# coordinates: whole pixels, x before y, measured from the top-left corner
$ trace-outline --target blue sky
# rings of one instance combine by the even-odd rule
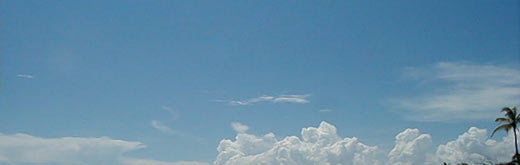
[[[519,106],[520,40],[519,2],[512,0],[494,1],[238,1],[0,1],[0,132],[7,135],[21,133],[44,138],[77,137],[107,137],[143,143],[148,147],[125,153],[129,157],[167,161],[190,161],[213,162],[218,153],[216,149],[221,139],[233,139],[238,133],[230,127],[234,121],[248,126],[248,133],[260,135],[272,132],[281,137],[300,134],[302,127],[316,126],[325,121],[336,126],[341,137],[358,137],[363,143],[389,150],[393,148],[396,134],[408,128],[416,128],[433,136],[434,144],[441,144],[455,138],[472,126],[489,129],[496,127],[493,122],[502,106]]]

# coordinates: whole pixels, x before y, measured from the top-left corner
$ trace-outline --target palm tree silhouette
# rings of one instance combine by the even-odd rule
[[[507,107],[504,107],[501,111],[501,112],[505,112],[505,117],[500,118],[496,118],[495,122],[500,123],[504,123],[496,128],[493,132],[491,136],[493,136],[496,132],[500,130],[504,130],[508,133],[512,128],[514,133],[515,149],[515,154],[513,157],[513,162],[515,161],[519,161],[520,156],[518,152],[517,137],[516,133],[517,127],[517,123],[520,122],[520,114],[517,113],[516,108],[516,107],[511,108]]]

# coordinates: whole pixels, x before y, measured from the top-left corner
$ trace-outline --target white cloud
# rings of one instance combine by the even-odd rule
[[[301,132],[301,137],[292,136],[282,137],[277,137],[272,132],[262,136],[257,136],[245,133],[238,133],[234,140],[228,139],[221,140],[217,149],[218,155],[213,164],[218,165],[263,164],[284,164],[288,165],[313,164],[347,165],[351,164],[364,165],[412,165],[419,164],[436,165],[444,163],[456,164],[464,162],[473,164],[509,162],[514,152],[512,133],[505,137],[500,141],[488,139],[489,134],[485,129],[471,128],[456,139],[436,147],[432,145],[432,136],[428,134],[421,134],[418,129],[407,129],[396,135],[394,148],[388,152],[378,147],[364,144],[354,137],[350,138],[342,138],[337,133],[336,127],[323,121],[317,128],[313,127],[303,128]]]
[[[231,125],[233,129],[234,130],[239,133],[245,133],[248,129],[249,131],[249,127],[246,125],[236,122],[232,122]]]
[[[383,163],[377,157],[380,152],[378,147],[365,145],[356,138],[340,138],[337,134],[336,127],[323,121],[318,128],[311,127],[302,129],[301,134],[301,138],[294,136],[288,136],[279,141],[272,132],[260,137],[244,133],[239,133],[234,140],[225,139],[221,141],[217,149],[219,153],[214,163],[215,165],[228,164],[226,165],[257,164],[286,164],[290,165],[305,164],[368,164],[375,165]]]
[[[20,134],[8,135],[0,133],[0,164],[46,164],[79,165],[89,165],[93,164],[104,165],[136,165],[140,162],[151,162],[160,165],[179,165],[191,163],[195,165],[200,165],[204,163],[186,162],[165,162],[142,159],[136,159],[123,156],[123,154],[128,152],[146,147],[145,145],[139,142],[131,141],[117,140],[106,137],[101,137],[97,138],[91,137],[73,137],[47,138],[37,137],[25,134]]]
[[[25,74],[18,74],[17,77],[31,79],[35,78],[34,77],[33,75]]]
[[[281,95],[273,100],[273,102],[277,102],[284,103],[282,102],[299,103],[308,103],[307,97],[311,96],[309,95]]]
[[[401,99],[396,102],[401,107],[407,109],[407,117],[412,120],[429,121],[447,121],[457,119],[488,119],[494,115],[501,107],[517,105],[520,98],[520,70],[503,66],[491,65],[481,65],[466,63],[451,63],[446,62],[439,63],[432,67],[420,68],[409,68],[406,76],[422,79],[426,86],[434,83],[439,86],[434,86],[433,91],[428,91],[412,98]]]
[[[455,140],[439,146],[435,153],[435,157],[431,160],[432,164],[437,164],[441,162],[465,162],[473,164],[492,163],[505,162],[510,161],[512,156],[514,152],[514,141],[513,134],[509,134],[509,136],[503,137],[502,141],[498,141],[490,139],[488,139],[489,135],[487,130],[474,127],[471,127],[469,130],[461,135]]]
[[[11,163],[44,163],[57,162],[65,164],[100,164],[113,163],[117,162],[117,158],[121,157],[122,153],[146,147],[146,146],[138,142],[115,140],[106,137],[96,138],[87,138],[69,137],[48,139],[22,134],[8,135],[0,134],[0,162]]]
[[[214,101],[223,102],[227,102],[228,104],[237,106],[240,105],[250,105],[256,103],[262,102],[281,103],[301,103],[299,104],[309,103],[310,101],[308,100],[309,94],[305,94],[307,95],[284,95],[274,96],[264,95],[254,98],[252,98],[244,100],[232,100],[228,101],[224,100],[216,100]]]
[[[432,144],[432,137],[427,134],[420,134],[419,129],[408,129],[398,134],[395,138],[395,147],[389,152],[388,156],[390,164],[395,165],[405,165],[424,164],[426,161],[426,154],[430,148]]]
[[[471,127],[464,133],[457,137],[457,139],[435,147],[432,146],[432,139],[431,135],[425,134],[420,134],[418,129],[407,129],[396,136],[396,145],[388,155],[389,163],[392,165],[407,165],[420,164],[437,165],[445,163],[456,164],[464,162],[471,164],[493,164],[511,161],[511,158],[514,153],[514,138],[513,134],[503,137],[501,141],[497,141],[489,138],[489,134],[486,129],[480,129],[475,127]]]

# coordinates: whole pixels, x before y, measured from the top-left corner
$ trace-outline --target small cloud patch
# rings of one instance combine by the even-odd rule
[[[18,74],[17,77],[22,78],[28,79],[32,79],[35,77],[33,75],[27,74]]]

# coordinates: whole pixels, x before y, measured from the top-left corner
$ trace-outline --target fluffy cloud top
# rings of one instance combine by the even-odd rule
[[[489,135],[487,131],[488,130],[471,127],[469,130],[461,135],[455,140],[439,146],[435,154],[435,160],[430,161],[435,163],[442,162],[466,162],[474,164],[490,163],[505,162],[510,161],[512,156],[514,152],[514,139],[513,134],[509,134],[509,136],[504,137],[502,141],[497,141],[490,139],[488,139]]]
[[[427,134],[420,134],[419,129],[408,129],[398,134],[395,138],[395,147],[389,152],[388,156],[390,164],[397,165],[406,165],[423,164],[426,160],[426,154],[428,150],[432,144],[432,137]]]
[[[381,162],[376,158],[379,152],[377,147],[373,146],[369,146],[362,143],[356,138],[340,138],[337,134],[336,128],[332,125],[323,121],[318,128],[311,127],[302,129],[301,134],[301,138],[294,136],[288,136],[279,141],[272,132],[260,137],[244,133],[240,133],[236,136],[235,141],[227,139],[221,141],[217,149],[219,153],[214,163],[215,165],[227,164],[231,165],[250,164],[345,164],[381,164]]]
[[[394,148],[389,152],[374,146],[364,144],[354,137],[350,138],[341,138],[337,133],[336,127],[326,122],[322,122],[317,128],[313,127],[303,128],[301,132],[301,137],[291,136],[277,138],[273,133],[269,133],[263,136],[257,136],[240,132],[237,135],[234,140],[226,139],[222,140],[217,149],[219,154],[214,162],[215,165],[266,164],[281,164],[290,165],[311,164],[344,165],[354,164],[359,165],[414,165],[419,164],[438,165],[445,162],[455,164],[464,162],[474,164],[506,162],[511,160],[511,157],[514,152],[512,135],[505,137],[500,141],[488,139],[489,134],[485,129],[471,128],[456,139],[448,142],[437,147],[432,146],[432,136],[428,134],[421,134],[418,129],[407,129],[396,135]]]
[[[413,98],[402,99],[397,101],[398,105],[408,110],[410,113],[409,119],[425,121],[441,121],[457,119],[487,119],[498,111],[497,107],[510,106],[516,105],[520,99],[520,70],[516,68],[511,68],[503,66],[491,65],[480,65],[468,63],[462,63],[444,62],[436,64],[432,67],[418,68],[409,68],[405,75],[424,81],[426,86],[434,83],[439,87]]]
[[[190,164],[197,165],[205,164],[200,162],[164,162],[151,160],[130,158],[123,156],[124,153],[139,149],[146,147],[145,145],[139,142],[117,140],[106,137],[94,138],[74,137],[52,138],[44,138],[23,134],[6,135],[0,133],[0,164],[51,164],[84,165],[90,165],[94,164],[101,165],[136,165],[140,164],[155,165],[186,165]]]

